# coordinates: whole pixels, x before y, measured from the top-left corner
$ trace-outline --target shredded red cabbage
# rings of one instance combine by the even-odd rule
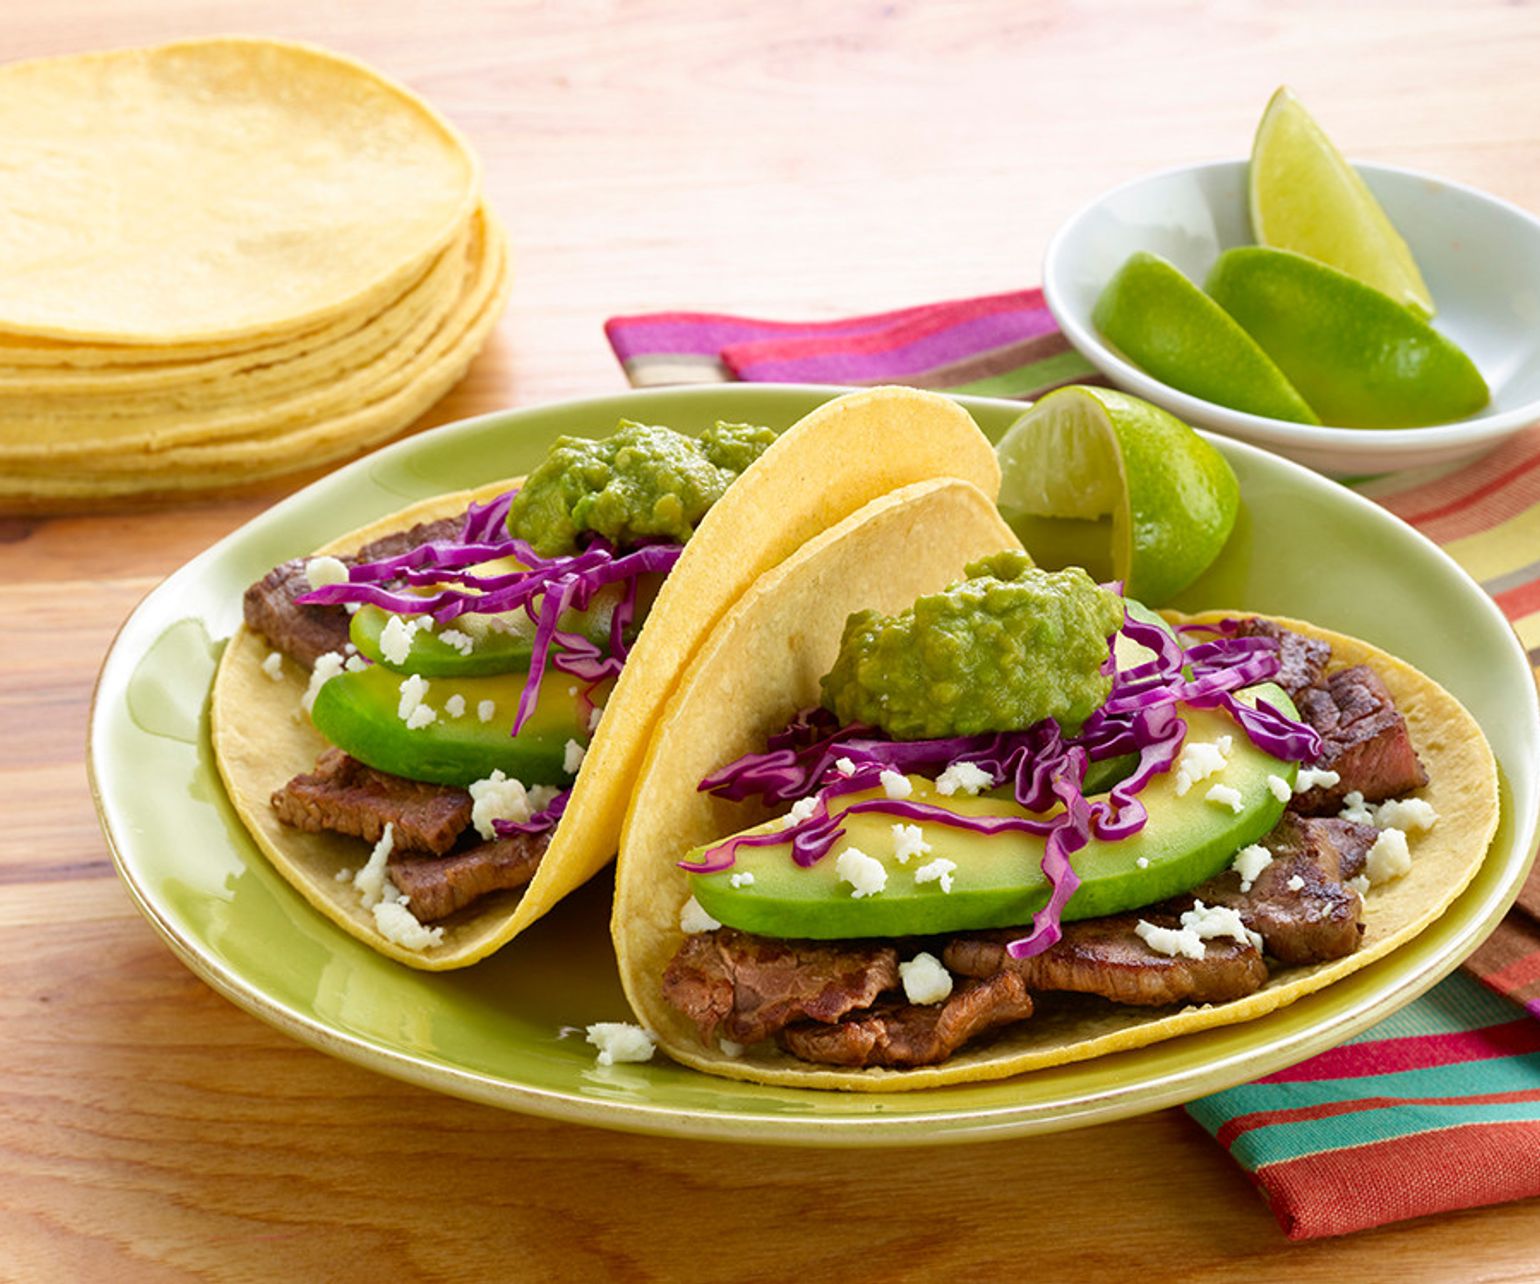
[[[564,813],[570,796],[570,790],[563,790],[552,798],[545,808],[532,815],[528,821],[520,822],[504,819],[494,819],[492,823],[494,831],[499,837],[509,837],[519,834],[538,834],[554,829]]]
[[[733,866],[737,847],[791,844],[793,861],[806,868],[824,857],[845,832],[827,807],[830,799],[879,787],[883,771],[938,776],[954,764],[967,763],[988,774],[994,788],[1009,782],[1016,803],[1039,817],[973,817],[934,805],[884,797],[854,802],[844,814],[875,812],[987,834],[1018,831],[1047,838],[1042,868],[1051,888],[1048,904],[1034,917],[1032,932],[1007,947],[1015,958],[1037,954],[1061,938],[1060,915],[1080,882],[1068,859],[1091,839],[1121,841],[1142,830],[1148,815],[1138,796],[1153,778],[1173,768],[1187,732],[1176,706],[1226,709],[1260,749],[1290,761],[1311,761],[1322,751],[1319,735],[1262,700],[1253,708],[1236,699],[1234,692],[1274,677],[1280,664],[1276,639],[1235,637],[1233,620],[1205,629],[1216,638],[1184,648],[1167,630],[1126,614],[1122,632],[1154,653],[1152,658],[1127,670],[1114,669],[1110,696],[1073,737],[1065,737],[1051,718],[1022,731],[913,741],[886,741],[874,727],[841,724],[823,707],[803,710],[767,741],[766,752],[746,755],[703,780],[698,788],[735,801],[756,797],[773,806],[811,797],[817,802],[807,817],[766,833],[732,837],[706,851],[702,862],[680,862],[691,873],[717,873]],[[1140,755],[1134,771],[1094,803],[1082,791],[1088,763],[1131,753]]]
[[[592,685],[619,674],[630,652],[625,636],[636,615],[640,576],[669,572],[682,552],[681,544],[651,543],[622,554],[609,541],[597,536],[574,555],[546,559],[506,530],[507,511],[517,491],[511,490],[482,505],[471,504],[458,538],[430,542],[399,555],[349,567],[349,581],[310,591],[295,600],[304,605],[369,604],[402,615],[430,615],[440,625],[466,614],[498,614],[521,609],[535,626],[531,661],[511,731],[516,737],[536,708],[541,681],[548,666]],[[587,610],[598,593],[612,585],[621,585],[621,596],[611,617],[609,638],[603,646],[582,635],[558,627],[564,612]],[[496,575],[478,575],[471,567],[509,556],[526,568]],[[425,595],[401,590],[436,585],[440,591]]]

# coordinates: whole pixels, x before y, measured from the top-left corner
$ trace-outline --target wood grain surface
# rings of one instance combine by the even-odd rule
[[[137,915],[113,875],[86,790],[82,751],[92,680],[117,624],[157,579],[294,487],[155,511],[0,523],[0,919],[0,1278],[30,1280],[450,1278],[619,1279],[1227,1278],[1496,1280],[1540,1277],[1540,1208],[1533,1202],[1430,1219],[1334,1241],[1289,1245],[1232,1162],[1179,1110],[1041,1140],[873,1155],[686,1144],[585,1130],[471,1106],[372,1075],[292,1042],[219,998],[187,972]],[[517,252],[513,304],[490,349],[424,425],[497,408],[621,388],[600,327],[608,314],[664,307],[717,308],[795,319],[1031,285],[1050,232],[1085,199],[1153,167],[1243,153],[1268,94],[1288,80],[1350,155],[1431,169],[1540,210],[1540,11],[1526,4],[1144,3],[604,3],[496,4],[449,0],[110,0],[51,0],[0,6],[0,56],[11,58],[233,30],[320,41],[374,62],[429,96],[473,138]]]

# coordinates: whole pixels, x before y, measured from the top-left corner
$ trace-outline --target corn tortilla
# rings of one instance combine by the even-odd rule
[[[237,486],[349,457],[398,433],[412,423],[461,378],[502,314],[509,286],[506,249],[500,230],[493,230],[479,268],[440,331],[404,365],[391,373],[381,385],[387,394],[340,415],[233,441],[197,443],[156,451],[139,449],[91,459],[89,467],[62,471],[57,460],[6,460],[0,479],[0,511],[41,511],[86,500],[157,494],[172,495]]]
[[[375,314],[456,237],[479,200],[479,165],[459,134],[420,98],[355,61],[303,45],[262,39],[214,38],[160,46],[19,62],[0,68],[0,136],[7,140],[0,186],[0,331],[96,344],[178,345],[288,337],[340,317]]]
[[[305,834],[277,823],[268,802],[271,792],[311,765],[325,741],[294,714],[303,684],[297,667],[288,663],[283,684],[274,683],[260,668],[268,646],[242,627],[228,644],[215,680],[212,711],[215,756],[235,808],[273,864],[312,904],[348,932],[400,962],[430,971],[471,964],[506,943],[611,860],[619,843],[622,818],[654,724],[685,664],[716,628],[736,598],[763,573],[866,504],[903,485],[942,474],[966,476],[991,498],[998,489],[999,472],[993,449],[967,413],[946,397],[905,388],[879,388],[851,394],[820,406],[786,431],[727,491],[702,521],[662,588],[621,674],[579,772],[564,816],[532,882],[525,890],[481,901],[447,922],[444,943],[419,953],[403,950],[376,932],[371,917],[334,878],[340,868],[356,868],[368,855],[363,843],[340,836]],[[329,550],[346,550],[391,530],[461,510],[469,498],[497,493],[503,484],[424,502],[334,542]]]
[[[1383,957],[1433,922],[1476,874],[1498,822],[1496,762],[1473,718],[1450,694],[1416,669],[1364,642],[1282,617],[1282,626],[1332,643],[1334,668],[1369,663],[1390,688],[1431,778],[1423,796],[1440,816],[1432,831],[1412,836],[1413,869],[1400,879],[1371,889],[1365,900],[1365,936],[1353,956],[1312,966],[1274,969],[1264,988],[1240,1001],[1168,1011],[1116,1005],[1091,996],[1045,995],[1033,1017],[934,1066],[899,1070],[819,1067],[776,1051],[753,1050],[736,1059],[703,1047],[693,1023],[663,1000],[660,978],[684,939],[678,917],[690,893],[687,877],[675,864],[689,849],[767,818],[758,806],[733,804],[697,792],[700,779],[746,752],[758,751],[794,711],[819,702],[819,678],[831,667],[847,615],[866,606],[891,611],[956,577],[969,559],[1014,543],[1014,537],[989,543],[983,519],[947,518],[938,493],[922,515],[921,500],[833,530],[765,576],[738,601],[682,676],[648,749],[621,841],[612,931],[625,992],[638,1017],[676,1061],[727,1078],[787,1086],[881,1092],[996,1079],[1072,1062],[1265,1015]],[[920,549],[935,561],[928,578],[914,572]]]
[[[38,412],[26,399],[46,395],[52,408],[64,397],[111,399],[104,408],[115,415],[135,409],[135,398],[174,390],[179,405],[217,401],[254,400],[272,390],[318,380],[332,371],[353,368],[378,356],[433,307],[445,311],[458,291],[471,233],[469,228],[378,313],[368,316],[347,316],[331,325],[287,340],[194,359],[67,365],[5,364],[11,350],[0,341],[0,405],[7,414]],[[132,348],[136,354],[155,351]]]

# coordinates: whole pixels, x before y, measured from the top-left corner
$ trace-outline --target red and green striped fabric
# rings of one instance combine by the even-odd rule
[[[1508,918],[1457,974],[1370,1031],[1299,1066],[1196,1102],[1187,1109],[1251,1176],[1287,1234],[1298,1239],[1339,1234],[1424,1214],[1540,1196],[1540,873],[1537,868]],[[868,316],[800,324],[700,313],[671,312],[612,319],[606,335],[633,385],[735,381],[863,384],[902,383],[962,393],[1031,398],[1065,383],[1101,381],[1058,331],[1037,289],[934,304]],[[1538,425],[1474,464],[1375,478],[1356,487],[1439,543],[1492,594],[1540,668],[1540,429]]]

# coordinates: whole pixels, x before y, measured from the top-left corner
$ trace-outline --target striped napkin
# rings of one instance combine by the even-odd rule
[[[1540,870],[1538,866],[1509,916],[1464,968],[1420,999],[1343,1046],[1259,1081],[1210,1096],[1187,1108],[1252,1178],[1288,1236],[1299,1239],[1341,1234],[1415,1216],[1540,1196]],[[1102,381],[1060,334],[1038,290],[1026,290],[832,321],[789,323],[705,313],[673,312],[614,318],[605,327],[611,345],[633,386],[735,381],[864,384],[902,383],[960,393],[1029,398],[1066,383]],[[1536,426],[1472,465],[1376,478],[1357,487],[1439,543],[1493,595],[1540,667],[1540,427]]]

